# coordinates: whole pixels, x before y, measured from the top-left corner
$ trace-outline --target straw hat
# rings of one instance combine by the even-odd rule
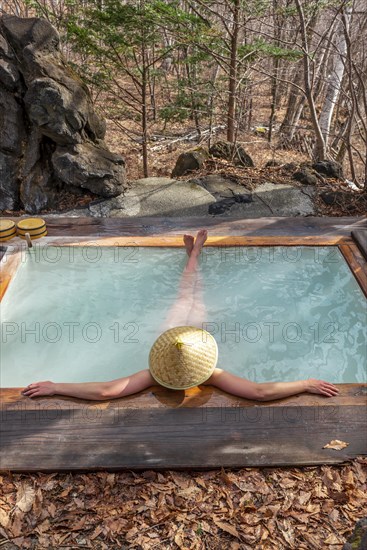
[[[156,381],[163,386],[172,389],[187,389],[201,384],[209,378],[213,372],[217,363],[218,355],[217,343],[211,334],[204,330],[191,326],[180,326],[168,330],[161,334],[154,343],[150,351],[149,358],[149,367],[151,374]]]

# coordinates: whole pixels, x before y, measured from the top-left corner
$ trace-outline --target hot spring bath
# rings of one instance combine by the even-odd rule
[[[33,381],[48,379],[67,382],[108,380],[147,368],[150,347],[161,331],[166,315],[176,296],[179,281],[186,259],[184,249],[144,247],[131,245],[122,247],[98,246],[42,246],[38,243],[29,251],[22,251],[20,264],[1,302],[1,387],[22,387]],[[258,382],[316,377],[335,383],[366,383],[366,301],[362,291],[337,246],[251,247],[204,247],[200,265],[203,284],[203,297],[207,312],[203,326],[216,338],[219,349],[219,367]]]

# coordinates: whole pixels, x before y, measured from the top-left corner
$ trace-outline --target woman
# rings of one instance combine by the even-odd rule
[[[332,397],[339,393],[338,387],[325,381],[313,379],[285,382],[256,383],[234,375],[216,367],[217,359],[217,348],[214,338],[208,333],[200,328],[205,320],[205,309],[202,297],[202,285],[198,268],[198,259],[207,237],[207,230],[200,230],[195,239],[190,235],[184,235],[184,243],[188,257],[186,265],[181,278],[178,296],[168,315],[163,332],[153,345],[150,353],[149,368],[126,377],[106,382],[76,383],[54,383],[49,380],[30,384],[21,393],[29,398],[54,395],[65,395],[90,400],[104,400],[127,396],[141,391],[157,383],[173,389],[185,389],[198,385],[213,385],[229,393],[252,400],[267,401],[286,397],[305,392]]]

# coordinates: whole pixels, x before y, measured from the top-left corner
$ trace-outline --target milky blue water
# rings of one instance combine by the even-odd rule
[[[114,379],[147,367],[150,347],[161,331],[167,314],[176,296],[180,277],[186,261],[184,250],[172,248],[54,247],[36,245],[32,252],[25,252],[22,262],[1,303],[1,386],[6,387],[20,387],[39,380],[66,381],[93,381]],[[202,254],[199,273],[203,284],[202,295],[206,308],[203,326],[216,337],[219,349],[219,367],[258,382],[301,379],[312,377],[325,379],[335,383],[348,382],[366,382],[367,341],[366,326],[366,299],[337,247],[206,247]]]

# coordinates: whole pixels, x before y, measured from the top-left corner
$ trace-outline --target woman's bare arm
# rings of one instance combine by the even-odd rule
[[[231,394],[253,400],[264,401],[279,399],[301,393],[305,392],[319,394],[329,397],[333,397],[339,393],[338,388],[329,382],[314,379],[302,380],[291,382],[280,382],[258,383],[253,382],[220,369],[216,368],[213,374],[203,385],[213,385]]]
[[[62,395],[80,398],[90,400],[106,400],[129,395],[142,391],[148,387],[156,384],[149,371],[146,369],[132,375],[107,382],[69,383],[54,383],[50,381],[45,381],[33,383],[26,387],[21,393],[29,398],[54,395]]]

